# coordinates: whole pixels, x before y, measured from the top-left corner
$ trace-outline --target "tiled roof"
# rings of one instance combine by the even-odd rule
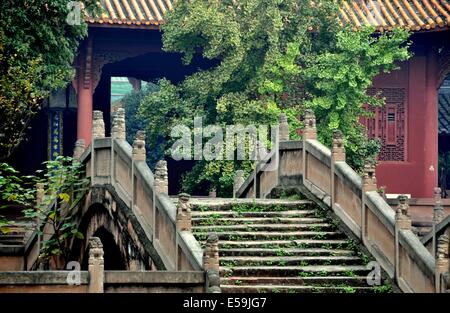
[[[446,27],[450,24],[450,3],[446,0],[343,0],[343,6],[340,10],[342,21],[352,24],[357,27],[364,25],[371,25],[388,30],[398,26],[405,27],[415,31]]]
[[[357,27],[364,25],[371,25],[379,27],[381,29],[389,30],[398,26],[405,27],[416,31],[447,27],[450,23],[450,0],[344,0],[340,13],[340,21],[344,23],[350,23]],[[172,9],[173,3],[177,0],[100,0],[105,12],[98,18],[87,18],[88,22],[94,25],[98,24],[133,25],[149,26],[150,25],[159,25],[163,20],[165,12]]]
[[[172,9],[175,0],[100,0],[103,8],[103,12],[99,18],[94,18],[88,17],[87,20],[89,24],[102,24],[131,25],[139,25],[143,26],[158,25],[162,22],[165,12]]]
[[[448,135],[450,135],[450,93],[440,93],[439,96],[439,114],[438,118],[439,122],[439,134]]]

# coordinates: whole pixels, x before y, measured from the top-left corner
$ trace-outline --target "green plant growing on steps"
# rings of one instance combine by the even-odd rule
[[[20,173],[7,163],[0,163],[0,210],[10,208],[21,208],[34,206],[35,202],[35,185],[33,176],[21,176]],[[14,222],[0,214],[0,234],[4,234],[10,232],[10,228],[14,223]]]
[[[314,276],[314,273],[305,271],[300,271],[298,274],[299,277],[310,277]]]
[[[322,271],[319,271],[318,275],[322,277],[326,277],[326,276],[330,275],[330,272],[329,272],[325,270],[320,270]]]
[[[89,185],[89,178],[83,178],[83,167],[81,163],[69,157],[58,156],[55,160],[44,162],[45,166],[45,171],[38,171],[44,178],[37,180],[44,186],[45,194],[41,202],[35,207],[26,208],[23,211],[26,217],[38,221],[38,235],[51,235],[49,238],[42,241],[39,257],[39,262],[46,267],[51,259],[55,257],[63,261],[65,266],[69,260],[70,247],[69,244],[73,239],[84,239],[83,234],[79,232],[76,217],[78,213],[76,209],[79,202],[83,197]]]
[[[344,276],[351,277],[355,277],[357,276],[354,271],[350,270],[348,270],[344,272]]]
[[[356,293],[356,289],[350,286],[344,286],[342,287],[343,293]]]
[[[361,260],[363,264],[363,265],[367,265],[370,261],[369,255],[368,257],[365,253],[364,253],[360,251],[358,251],[357,254],[358,256]]]
[[[331,244],[329,243],[325,243],[321,245],[322,250],[323,249],[329,250],[333,251],[331,250],[333,249]]]
[[[373,289],[374,293],[390,293],[394,290],[392,290],[392,286],[387,282],[386,282],[382,285],[378,286],[374,286]]]
[[[280,260],[279,262],[278,260],[278,265],[281,266],[286,266],[286,264],[287,264],[285,260]]]

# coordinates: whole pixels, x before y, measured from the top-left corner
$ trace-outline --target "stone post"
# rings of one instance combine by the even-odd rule
[[[444,210],[441,199],[441,189],[437,187],[434,190],[435,205],[433,210],[432,235],[433,233],[432,248],[432,255],[436,257],[436,247],[437,243],[436,236],[436,226],[443,220],[445,216],[444,214]]]
[[[332,158],[334,162],[345,162],[346,160],[346,155],[344,145],[343,135],[341,131],[337,129],[333,131],[332,154]]]
[[[282,141],[289,141],[289,127],[286,114],[285,113],[281,113],[279,117],[279,140]]]
[[[189,202],[190,196],[190,195],[185,193],[181,193],[178,197],[177,209],[176,222],[177,230],[182,231],[191,231],[192,226],[191,215],[191,207]]]
[[[239,190],[244,183],[245,182],[244,177],[244,171],[242,170],[237,170],[236,173],[234,180],[233,189],[233,198],[236,198],[238,190]]]
[[[216,271],[219,272],[219,255],[218,242],[218,238],[217,234],[211,233],[208,236],[205,249],[204,248],[203,259],[203,266],[205,271],[211,270],[211,269]]]
[[[381,197],[386,201],[387,200],[386,191],[386,186],[381,186],[380,188],[379,186],[378,192]]]
[[[313,111],[309,109],[307,109],[306,111],[305,109],[304,122],[303,140],[313,139],[317,139],[316,119]]]
[[[401,223],[397,225],[402,229],[411,229],[411,220],[410,216],[409,209],[408,197],[405,195],[401,195],[399,196],[398,197],[398,202],[399,202],[396,209],[396,223]]]
[[[335,162],[345,162],[346,157],[345,155],[345,151],[342,132],[339,130],[334,130],[333,132],[331,160],[330,175],[331,175],[330,180],[330,205],[333,211],[335,211]]]
[[[368,160],[365,160],[364,168],[363,181],[363,193],[366,192],[373,191],[377,191],[377,183],[375,171],[375,162],[371,160],[367,159]]]
[[[442,274],[449,271],[449,246],[450,242],[448,233],[440,236],[437,243],[436,260],[435,278],[436,288],[436,293],[444,292],[447,286],[441,286],[441,281],[442,283],[441,276]]]
[[[112,138],[125,140],[126,138],[126,134],[125,115],[125,111],[123,108],[119,108],[114,116],[112,124]]]
[[[263,161],[266,156],[267,153],[266,152],[264,145],[261,141],[257,140],[256,143],[256,163]]]
[[[221,293],[220,282],[220,277],[219,272],[213,269],[210,269],[206,271],[206,292],[209,293]]]
[[[377,191],[377,183],[375,171],[375,162],[369,159],[366,159],[364,165],[364,171],[362,179],[362,199],[361,206],[362,204],[361,211],[361,238],[363,243],[367,243],[365,241],[367,229],[367,223],[366,204],[367,200],[366,199],[366,192]]]
[[[154,182],[155,192],[160,193],[168,194],[168,176],[167,163],[165,160],[161,160],[156,163],[155,169]]]
[[[37,210],[41,210],[41,207],[43,203],[45,195],[45,187],[44,183],[37,183],[36,186],[36,206]],[[38,232],[37,237],[37,245],[39,252],[41,248],[41,236]],[[39,232],[41,226],[40,221],[40,219],[37,215],[36,220],[36,228]]]
[[[209,197],[212,198],[216,198],[217,196],[217,192],[216,188],[214,188],[210,190],[209,193]]]
[[[36,206],[39,207],[41,206],[45,195],[45,187],[44,183],[36,183]]]
[[[317,135],[316,122],[315,115],[313,111],[309,109],[306,109],[304,115],[304,127],[302,135],[303,142],[302,155],[303,159],[302,166],[302,175],[303,183],[305,186],[308,179],[307,174],[308,159],[307,161],[307,146],[306,142],[310,139],[315,140],[317,139]]]
[[[396,209],[395,222],[395,277],[397,282],[399,281],[401,272],[400,265],[401,267],[400,260],[400,242],[399,238],[400,234],[400,231],[405,230],[411,230],[412,225],[410,216],[409,215],[409,209],[408,198],[404,195],[400,195],[398,198],[399,203]]]
[[[81,157],[85,150],[85,140],[83,139],[78,139],[75,144],[74,150],[73,153],[73,159],[79,161]]]
[[[89,280],[88,293],[103,293],[104,289],[104,261],[103,254],[104,256],[103,245],[98,237],[92,237],[89,241],[89,258],[88,262]]]
[[[105,138],[105,126],[103,118],[103,112],[97,110],[93,112],[93,137],[94,139],[101,138]]]
[[[146,157],[145,138],[145,131],[137,131],[135,141],[134,139],[132,153],[132,157],[134,161],[146,161]]]

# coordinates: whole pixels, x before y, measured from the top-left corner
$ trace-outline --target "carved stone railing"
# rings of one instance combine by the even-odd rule
[[[80,161],[85,164],[86,175],[90,177],[92,185],[111,185],[120,197],[132,210],[163,262],[165,271],[194,271],[203,270],[202,261],[202,249],[190,230],[177,228],[177,208],[167,195],[167,168],[164,168],[166,162],[159,162],[155,175],[146,164],[145,155],[145,133],[139,131],[132,147],[125,139],[125,125],[123,108],[119,110],[113,121],[112,138],[105,138],[101,122],[96,122],[95,118],[100,119],[100,114],[94,115],[93,137],[92,144],[83,152],[77,151]]]
[[[375,168],[371,162],[366,162],[362,179],[345,161],[345,151],[342,144],[342,136],[338,131],[333,136],[333,146],[332,151],[320,143],[317,139],[314,114],[309,110],[305,116],[305,127],[303,131],[303,141],[281,141],[279,145],[279,164],[276,170],[266,173],[268,162],[276,159],[275,152],[267,160],[258,164],[256,171],[241,184],[235,193],[235,197],[264,197],[270,193],[273,188],[282,186],[299,187],[307,190],[310,195],[327,207],[331,209],[366,247],[392,279],[395,278],[398,285],[405,292],[439,292],[443,289],[441,281],[448,270],[436,277],[437,269],[435,259],[411,230],[411,219],[401,208],[397,215],[378,192],[376,183]]]
[[[190,293],[217,292],[217,287],[210,287],[218,280],[218,276],[211,275],[209,271],[114,271],[104,270],[104,259],[109,256],[104,255],[103,246],[98,237],[92,237],[89,241],[89,248],[88,271],[83,271],[76,269],[69,271],[14,271],[0,272],[0,293],[115,293],[136,293],[163,292]]]

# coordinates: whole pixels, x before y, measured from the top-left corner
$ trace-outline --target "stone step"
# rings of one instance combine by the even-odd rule
[[[326,231],[321,232],[313,231],[285,231],[287,232],[271,231],[262,232],[254,231],[230,231],[228,232],[220,232],[216,233],[220,241],[221,240],[240,240],[255,240],[266,239],[283,240],[289,239],[294,240],[303,238],[316,239],[336,239],[343,238],[343,234],[338,232]],[[208,236],[209,232],[194,232],[194,236],[200,241],[205,241]]]
[[[292,266],[296,265],[298,266],[321,265],[362,265],[362,260],[357,256],[280,256],[221,256],[219,260],[221,265],[228,266],[270,266],[274,265],[281,266]]]
[[[222,218],[229,217],[227,218],[252,217],[296,217],[315,216],[315,210],[290,210],[288,211],[266,212],[242,212],[226,211],[204,212],[192,212],[192,217],[213,217]]]
[[[322,231],[329,230],[333,225],[326,223],[321,223],[319,224],[251,224],[229,225],[217,225],[199,226],[195,226],[192,228],[194,232],[200,232],[204,231],[215,232],[232,231],[234,230],[239,231],[243,230],[244,231],[293,231],[301,229],[313,229],[316,231]]]
[[[235,276],[231,277],[225,277],[221,278],[221,286],[229,285],[236,286],[261,285],[278,285],[289,286],[293,285],[304,286],[311,286],[338,285],[342,285],[342,284],[354,286],[367,287],[368,285],[366,280],[366,276],[338,276],[324,277],[320,276],[308,277],[273,277],[269,276],[263,277],[248,277]]]
[[[299,200],[277,199],[235,199],[235,200],[215,198],[191,198],[190,202],[193,211],[206,211],[235,210],[240,210],[244,209],[251,210],[281,210],[314,207],[314,203],[309,200]],[[178,202],[178,198],[173,198],[174,203]]]
[[[323,248],[325,247],[335,249],[339,249],[345,247],[348,243],[348,241],[344,239],[326,239],[322,240],[312,239],[299,239],[295,240],[253,240],[249,241],[247,240],[237,241],[223,240],[219,241],[219,249],[230,248],[276,248],[287,248],[291,247],[312,248]]]
[[[237,286],[225,285],[221,287],[223,293],[365,293],[373,291],[373,287],[362,287],[340,286],[332,286],[328,287],[316,286],[291,286],[287,287],[284,285],[264,285],[242,286]]]
[[[246,224],[314,224],[325,223],[328,221],[322,218],[306,217],[301,218],[295,217],[273,217],[275,218],[267,217],[257,217],[235,218],[228,218],[196,217],[192,217],[192,224],[195,226],[220,225]]]
[[[26,234],[27,233],[19,233],[21,234],[15,233],[9,233],[8,231],[8,233],[0,235],[0,240],[8,240],[23,239]]]
[[[365,266],[357,265],[319,265],[297,266],[275,266],[235,266],[231,267],[221,266],[220,269],[221,276],[275,276],[291,277],[293,276],[297,277],[308,276],[349,276],[345,273],[351,273],[357,276],[366,276],[370,271]]]
[[[310,255],[319,256],[336,255],[345,256],[349,256],[354,255],[354,252],[350,250],[336,249],[331,250],[327,249],[317,248],[304,249],[292,248],[230,248],[232,249],[220,248],[220,257],[229,256],[312,256]]]
[[[0,246],[3,245],[20,245],[24,244],[24,239],[20,240],[0,240]]]

